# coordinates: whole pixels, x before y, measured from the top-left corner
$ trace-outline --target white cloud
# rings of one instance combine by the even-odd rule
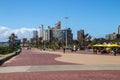
[[[8,37],[12,34],[10,33],[15,33],[19,39],[24,38],[31,38],[33,34],[33,32],[32,34],[33,30],[37,30],[34,28],[26,28],[12,29],[4,26],[0,26],[0,42],[7,41],[8,41]]]

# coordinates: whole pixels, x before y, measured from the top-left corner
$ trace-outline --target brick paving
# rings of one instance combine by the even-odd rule
[[[54,60],[54,58],[59,57],[62,55],[54,54],[48,54],[43,52],[45,51],[34,52],[34,50],[24,50],[20,53],[21,54],[17,56],[4,64],[2,66],[6,67],[7,66],[24,66],[33,65],[31,66],[38,65],[62,65],[67,64],[65,65],[74,64],[72,63],[67,63]]]
[[[120,70],[114,70],[114,66],[113,65],[113,70],[68,70],[69,71],[64,70],[58,71],[39,71],[23,72],[12,72],[4,73],[0,73],[0,80],[120,80],[120,75],[119,77],[120,71]],[[48,54],[40,51],[36,52],[33,50],[23,50],[21,54],[12,59],[5,63],[0,68],[4,67],[6,68],[12,66],[37,66],[35,65],[40,66],[57,65],[75,65],[77,64],[62,62],[54,60],[54,58],[62,56],[58,54]],[[82,53],[84,53],[83,51]],[[97,67],[95,68],[97,69]],[[87,68],[87,65],[86,66]],[[119,65],[118,66],[119,68]]]
[[[96,71],[98,70],[94,71],[88,71],[84,70],[86,71],[51,71],[47,72],[49,71],[41,72],[26,72],[22,73],[24,72],[14,73],[8,73],[0,74],[0,80],[120,80],[120,75],[119,77],[120,71],[113,71],[109,70],[105,71]]]

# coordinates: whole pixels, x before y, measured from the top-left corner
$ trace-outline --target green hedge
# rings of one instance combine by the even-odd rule
[[[15,51],[16,50],[9,47],[6,47],[0,46],[0,54],[4,55],[7,54],[11,53]]]

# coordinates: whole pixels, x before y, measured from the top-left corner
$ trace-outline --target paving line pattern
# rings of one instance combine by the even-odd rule
[[[47,71],[69,71],[84,70],[120,70],[120,65],[48,65],[46,66],[18,66],[4,67],[0,67],[0,73],[5,73],[20,72],[32,72]]]

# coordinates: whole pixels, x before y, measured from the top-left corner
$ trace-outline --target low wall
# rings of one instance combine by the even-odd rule
[[[1,65],[6,61],[19,54],[20,54],[21,50],[19,49],[20,50],[15,51],[17,52],[11,53],[5,56],[0,58],[0,65]]]

